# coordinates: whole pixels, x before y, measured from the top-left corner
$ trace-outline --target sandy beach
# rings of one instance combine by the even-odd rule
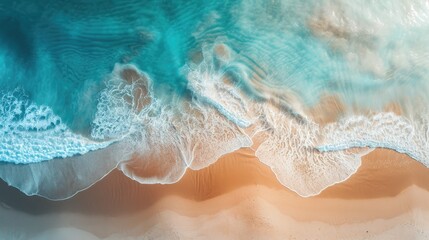
[[[0,216],[0,222],[3,229],[2,234],[23,234],[23,240],[26,235],[20,231],[26,226],[27,234],[34,236],[39,235],[40,239],[70,235],[70,231],[88,238],[129,239],[292,239],[427,239],[429,220],[429,169],[405,155],[390,150],[378,149],[363,157],[362,165],[358,171],[346,181],[327,188],[319,196],[304,198],[289,190],[279,183],[270,169],[255,158],[252,149],[241,149],[233,153],[226,155],[210,166],[198,171],[188,170],[185,175],[178,183],[163,185],[143,185],[129,179],[116,170],[89,189],[66,201],[53,202],[37,197],[28,197],[3,183],[0,188],[3,205]],[[11,223],[8,219],[15,219]]]
[[[395,1],[343,1],[333,0],[311,1],[276,0],[166,1],[111,0],[107,1],[41,0],[35,1],[0,1],[0,182],[0,240],[38,240],[229,239],[360,240],[375,239],[400,240],[429,239],[429,43],[429,0]]]

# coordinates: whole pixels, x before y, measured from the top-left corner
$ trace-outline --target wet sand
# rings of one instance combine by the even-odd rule
[[[402,239],[426,239],[429,226],[429,169],[405,155],[390,150],[378,149],[363,157],[361,169],[346,181],[325,189],[319,196],[304,198],[285,188],[279,183],[270,169],[255,158],[251,149],[242,149],[236,152],[225,156],[207,168],[198,171],[188,170],[185,175],[178,183],[165,185],[143,185],[129,179],[120,172],[115,171],[89,189],[66,201],[53,202],[37,197],[27,197],[4,183],[0,185],[1,200],[4,204],[0,211],[0,232],[19,233],[24,229],[28,232],[33,231],[45,238],[53,234],[51,229],[66,226],[73,229],[61,229],[55,232],[57,238],[66,231],[69,236],[71,231],[85,231],[101,238],[122,239],[128,236],[161,239],[199,239],[204,238],[255,239],[391,239],[398,234],[402,234]],[[32,227],[28,227],[27,222],[33,222]],[[50,232],[42,233],[50,228]]]

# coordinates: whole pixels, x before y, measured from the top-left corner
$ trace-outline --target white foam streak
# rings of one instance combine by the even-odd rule
[[[135,156],[131,160],[121,163],[118,168],[127,176],[141,183],[173,183],[178,181],[183,175],[187,168],[198,169],[205,167],[216,161],[222,155],[252,144],[251,139],[236,125],[214,109],[196,100],[173,103],[166,103],[152,95],[151,82],[150,77],[131,65],[116,65],[112,77],[108,82],[106,90],[102,94],[94,124],[93,137],[101,139],[108,137],[117,138],[127,134]],[[147,90],[147,103],[140,109],[136,109],[135,103],[140,101],[135,97],[141,97],[134,94],[141,85],[150,86]],[[130,69],[142,77],[133,82],[127,84],[121,76],[122,71]],[[148,81],[148,83],[139,85],[138,81]]]
[[[52,110],[46,106],[39,106],[27,101],[20,90],[15,91],[4,94],[0,100],[0,137],[2,140],[0,143],[0,161],[9,163],[24,164],[39,162],[49,160],[55,158],[64,158],[73,156],[79,154],[84,154],[88,152],[107,147],[113,141],[101,142],[96,142],[77,134],[73,133],[66,125],[62,123],[60,118],[54,114]]]
[[[186,69],[190,88],[194,95],[193,99],[172,103],[164,102],[153,95],[152,81],[148,75],[131,65],[117,65],[107,81],[106,89],[102,92],[93,125],[92,137],[106,142],[96,142],[72,133],[49,108],[24,102],[10,94],[2,99],[2,117],[7,120],[0,128],[7,142],[2,142],[0,153],[6,162],[13,163],[19,158],[21,163],[33,163],[25,165],[7,164],[0,169],[0,178],[29,195],[39,195],[53,199],[64,199],[92,185],[117,166],[127,176],[141,183],[149,184],[160,183],[165,184],[179,181],[188,168],[196,170],[209,166],[222,156],[241,148],[253,146],[252,138],[262,134],[265,138],[255,153],[261,162],[269,166],[283,185],[305,197],[316,195],[329,186],[344,181],[357,171],[361,163],[361,157],[376,147],[390,148],[405,153],[429,166],[428,121],[414,122],[392,113],[381,113],[371,116],[353,116],[323,127],[309,120],[301,121],[283,108],[271,102],[256,103],[240,91],[239,87],[230,82],[224,83],[222,71],[204,61],[201,65]],[[124,79],[124,72],[129,70],[135,78]],[[67,158],[40,163],[35,162],[59,157]],[[71,186],[65,190],[58,190],[59,186]],[[72,155],[85,153],[85,155],[70,157]],[[113,140],[118,142],[107,147]],[[72,184],[69,179],[77,179]],[[48,181],[55,178],[55,182]]]
[[[235,87],[233,82],[224,70],[227,66],[227,59],[222,59],[222,66],[216,68],[214,62],[216,59],[215,50],[211,47],[205,46],[203,49],[203,62],[199,64],[191,63],[185,66],[182,70],[187,77],[188,83],[188,87],[200,100],[209,104],[214,107],[231,121],[241,127],[245,128],[250,126],[255,121],[250,114],[250,110],[246,101],[247,99],[243,97],[239,90]],[[222,56],[217,56],[218,58],[222,58]],[[229,55],[233,53],[228,53]]]
[[[319,194],[322,190],[336,183],[344,181],[351,175],[356,172],[360,165],[360,156],[368,152],[364,150],[356,152],[342,151],[323,153],[316,150],[314,146],[319,136],[319,125],[311,123],[301,124],[292,119],[270,105],[265,105],[266,122],[270,126],[266,139],[256,151],[256,155],[260,160],[271,168],[280,182],[285,186],[302,196],[306,197]]]
[[[429,150],[428,125],[427,121],[419,122],[412,122],[405,117],[396,115],[393,113],[379,113],[370,117],[364,116],[354,116],[343,119],[339,122],[328,125],[324,130],[323,138],[320,142],[318,149],[322,151],[336,151],[356,147],[389,148],[401,153],[405,153],[429,167]]]
[[[135,144],[137,154],[132,160],[125,162],[120,165],[120,169],[129,177],[141,183],[173,183],[178,181],[183,175],[187,168],[198,169],[204,168],[213,163],[223,155],[244,147],[250,146],[253,142],[239,128],[213,109],[209,108],[201,108],[195,103],[186,103],[178,108],[182,110],[178,112],[170,108],[164,106],[155,114],[148,114],[139,116],[140,120],[135,128],[141,128],[142,138]]]

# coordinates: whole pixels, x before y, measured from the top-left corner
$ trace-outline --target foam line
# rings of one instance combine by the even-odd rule
[[[356,147],[387,148],[406,154],[429,167],[429,143],[427,125],[427,119],[422,122],[413,122],[402,116],[399,116],[393,113],[379,113],[369,117],[365,116],[353,116],[343,119],[337,123],[329,124],[324,130],[323,138],[320,142],[317,148],[321,151],[325,152],[338,151]]]
[[[72,132],[48,106],[39,106],[30,102],[20,90],[15,91],[3,94],[0,100],[0,137],[2,140],[0,143],[0,161],[9,163],[22,164],[34,163],[49,160],[56,158],[64,158],[76,155],[81,155],[95,150],[105,148],[114,141],[97,142]]]

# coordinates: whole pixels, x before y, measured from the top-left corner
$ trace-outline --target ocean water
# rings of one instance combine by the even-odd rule
[[[429,99],[429,2],[424,0],[405,1],[397,0],[380,1],[370,0],[346,1],[337,0],[307,1],[274,0],[206,1],[68,0],[0,1],[0,178],[29,195],[38,195],[52,199],[65,199],[90,186],[117,167],[127,176],[141,183],[173,183],[179,180],[187,169],[201,169],[213,163],[221,156],[243,147],[252,147],[257,136],[263,136],[261,145],[256,150],[257,159],[269,166],[282,184],[303,196],[316,195],[327,187],[350,177],[360,167],[360,157],[375,148],[389,148],[408,155],[429,167],[429,132],[427,104]],[[330,123],[319,122],[311,112],[326,96],[334,96],[344,107],[344,111]],[[402,111],[394,113],[385,110],[395,105]],[[328,106],[317,111],[329,111]]]

